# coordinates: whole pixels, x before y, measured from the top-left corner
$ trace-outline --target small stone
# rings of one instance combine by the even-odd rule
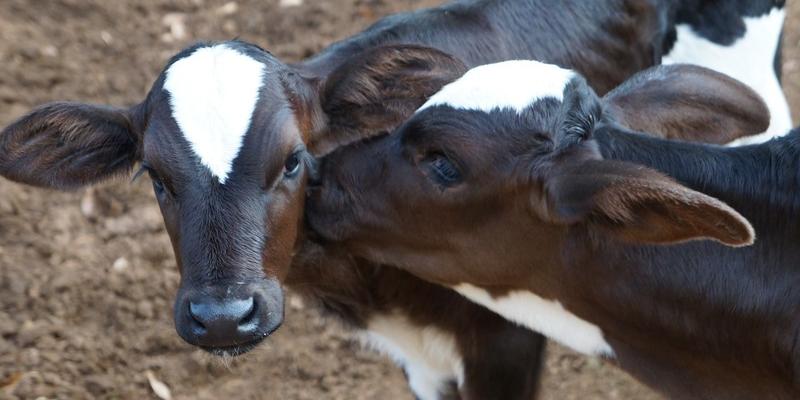
[[[238,11],[238,4],[235,2],[231,1],[231,2],[226,3],[218,8],[216,9],[216,13],[220,15],[226,16],[234,14]]]
[[[17,334],[18,344],[23,347],[26,347],[33,344],[43,335],[44,335],[44,331],[34,322],[30,320],[25,320]]]
[[[169,28],[169,35],[172,40],[180,40],[184,39],[187,35],[187,31],[185,23],[186,18],[186,14],[182,13],[167,13],[162,19],[162,23]]]
[[[29,298],[33,299],[37,299],[41,297],[41,284],[38,282],[33,282],[28,288],[27,293]]]
[[[44,46],[41,50],[42,55],[49,57],[57,57],[59,53],[58,48],[52,45],[46,45],[48,46]]]
[[[303,4],[303,0],[280,0],[279,5],[282,7],[292,7],[299,6]]]
[[[154,315],[154,308],[152,303],[146,300],[138,302],[136,310],[137,315],[143,318],[147,319],[151,319]]]
[[[152,371],[148,370],[146,373],[146,377],[149,383],[151,388],[156,396],[163,400],[171,400],[171,392],[169,388],[166,384],[161,381],[157,379]]]
[[[94,188],[88,188],[85,192],[81,199],[80,204],[80,208],[83,215],[88,219],[92,220],[97,217],[97,201],[96,192]]]
[[[121,272],[129,268],[130,264],[130,262],[124,257],[120,257],[114,261],[112,265],[112,269],[117,272]]]
[[[113,41],[113,37],[110,32],[103,30],[100,33],[101,40],[107,45],[110,45]]]

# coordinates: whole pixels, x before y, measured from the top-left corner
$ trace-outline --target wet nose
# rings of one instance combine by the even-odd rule
[[[215,354],[237,355],[249,351],[278,328],[283,320],[283,294],[278,282],[274,280],[264,280],[251,284],[225,285],[221,284],[201,287],[182,286],[177,297],[174,310],[175,324],[178,334],[188,343],[202,348]]]
[[[196,338],[197,345],[208,347],[215,347],[235,345],[249,342],[256,338],[259,324],[255,299],[251,297],[244,300],[215,301],[211,299],[196,300],[189,302],[188,312],[192,326],[192,332]]]

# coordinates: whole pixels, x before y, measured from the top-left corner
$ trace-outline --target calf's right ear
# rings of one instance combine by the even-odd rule
[[[389,45],[368,50],[348,61],[331,73],[321,86],[320,105],[326,120],[325,126],[313,134],[309,147],[315,155],[321,156],[340,146],[390,131],[407,119],[431,96],[437,92],[445,85],[453,81],[465,73],[467,69],[463,62],[448,54],[432,48],[413,45]]]
[[[591,160],[561,168],[545,182],[545,207],[536,208],[547,221],[565,224],[582,224],[625,242],[643,244],[672,244],[698,239],[711,239],[729,246],[737,247],[753,244],[756,235],[749,222],[734,209],[717,199],[690,189],[655,171],[639,165],[611,160]]]
[[[30,185],[60,189],[71,189],[94,183],[125,172],[129,172],[139,158],[140,136],[133,127],[132,110],[65,102],[54,102],[39,107],[11,124],[0,132],[0,175],[12,180]]]
[[[724,74],[703,67],[686,64],[675,64],[654,67],[635,75],[604,96],[606,107],[619,124],[631,129],[670,139],[719,144],[725,144],[739,138],[761,133],[767,130],[770,122],[769,110],[758,94],[745,84]]]

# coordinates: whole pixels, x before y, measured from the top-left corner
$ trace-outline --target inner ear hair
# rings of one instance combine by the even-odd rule
[[[321,156],[338,147],[394,129],[413,114],[430,96],[465,73],[467,69],[463,62],[452,56],[436,49],[415,45],[391,45],[373,48],[354,57],[331,73],[322,86],[320,105],[328,122],[321,131],[315,133],[310,148],[315,155]]]
[[[770,113],[765,103],[756,92],[743,83],[722,73],[698,66],[686,64],[671,64],[651,68],[635,75],[603,97],[607,116],[626,128],[664,138],[718,144],[725,144],[739,138],[764,132],[769,127]]]
[[[546,199],[549,203],[547,214],[555,222],[566,224],[582,224],[627,242],[645,244],[669,244],[698,239],[711,239],[730,246],[743,246],[752,244],[755,238],[754,230],[747,220],[732,208],[719,200],[681,185],[670,178],[646,167],[625,162],[595,159],[559,168],[546,183]]]
[[[140,157],[141,132],[135,127],[142,117],[138,114],[139,106],[128,109],[68,102],[53,102],[37,108],[5,128],[0,134],[0,175],[25,184],[62,189],[71,189],[95,183],[123,173],[129,172]]]
[[[698,239],[711,239],[732,247],[737,247],[751,245],[755,239],[754,229],[746,219],[726,204],[712,197],[681,187],[676,182],[674,187],[666,187],[636,180],[626,182],[624,190],[607,190],[597,197],[599,212],[594,213],[589,219],[590,223],[626,242],[652,244],[672,244]]]

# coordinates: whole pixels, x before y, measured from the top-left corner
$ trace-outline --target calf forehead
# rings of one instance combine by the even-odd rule
[[[562,101],[564,94],[564,90],[575,75],[572,71],[553,65],[530,60],[515,60],[481,66],[471,69],[459,79],[447,85],[429,99],[417,112],[433,106],[444,105],[459,109],[475,110],[489,112],[495,109],[509,108],[521,113],[537,100],[550,97]]]
[[[250,127],[252,119],[264,81],[265,64],[225,44],[198,48],[188,55],[176,61],[166,70],[163,87],[169,94],[172,115],[192,151],[200,161],[221,183],[225,183],[231,171],[233,163],[241,149],[244,137]]]

